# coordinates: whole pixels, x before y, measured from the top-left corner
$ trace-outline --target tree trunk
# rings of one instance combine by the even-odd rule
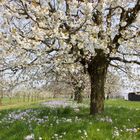
[[[78,95],[77,103],[82,103],[83,101],[83,97],[81,93],[81,91]]]
[[[109,100],[109,94],[107,94],[107,98],[105,99]]]
[[[88,67],[88,71],[91,83],[91,87],[90,104],[90,114],[93,115],[100,113],[102,113],[104,110],[104,105],[105,95],[104,88],[106,76],[107,72],[108,62],[105,54],[104,54],[103,50],[99,49],[97,50],[96,51],[96,56],[89,62]]]
[[[77,103],[82,103],[83,99],[82,95],[82,91],[83,91],[81,87],[75,87],[74,92],[75,90],[74,95],[74,101],[77,101]]]
[[[73,99],[73,93],[71,93],[70,98],[71,99]]]
[[[12,104],[12,97],[9,97],[9,104]]]
[[[0,106],[2,106],[2,97],[0,97]]]
[[[3,94],[3,92],[0,97],[0,106],[2,106]]]

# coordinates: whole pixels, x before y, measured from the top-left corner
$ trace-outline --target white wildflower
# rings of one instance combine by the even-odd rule
[[[39,140],[43,140],[42,137],[39,137]]]
[[[79,130],[78,129],[78,133],[81,133],[83,131]]]
[[[34,134],[32,134],[27,136],[23,139],[28,140],[34,140]]]
[[[54,134],[55,137],[58,137],[58,134]]]

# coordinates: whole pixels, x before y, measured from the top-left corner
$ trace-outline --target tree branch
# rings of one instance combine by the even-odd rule
[[[123,59],[119,57],[111,57],[109,58],[111,62],[113,60],[119,61],[125,63],[130,63],[131,64],[132,63],[140,65],[140,62],[135,60],[129,60]]]

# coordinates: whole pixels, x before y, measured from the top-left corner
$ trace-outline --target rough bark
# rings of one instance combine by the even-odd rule
[[[90,114],[93,115],[100,113],[102,113],[104,110],[104,105],[105,95],[104,88],[105,82],[107,71],[108,63],[106,55],[103,52],[103,50],[99,49],[97,50],[96,51],[96,56],[92,59],[88,65],[88,71],[91,83],[91,87],[90,104]]]
[[[82,94],[82,88],[80,87],[76,87],[75,90],[74,96],[74,100],[78,102],[76,103],[82,103],[83,99]]]

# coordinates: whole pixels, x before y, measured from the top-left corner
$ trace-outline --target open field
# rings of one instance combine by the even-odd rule
[[[76,140],[134,140],[140,140],[140,102],[132,102],[121,100],[110,100],[105,102],[105,110],[104,114],[94,117],[89,115],[89,108],[87,105],[88,101],[86,101],[82,104],[78,105],[74,103],[72,108],[70,107],[51,108],[43,106],[38,103],[28,104],[21,106],[17,104],[13,107],[12,105],[10,110],[8,106],[8,108],[3,108],[0,112],[0,140],[22,140],[28,135],[32,136],[36,140]]]
[[[13,108],[22,107],[22,108],[25,107],[26,108],[27,107],[31,107],[32,103],[33,104],[39,103],[44,101],[42,100],[30,101],[28,102],[27,100],[25,101],[22,100],[17,98],[12,98],[11,100],[8,98],[4,98],[2,101],[2,106],[0,106],[0,110],[9,109]]]
[[[52,100],[50,101],[55,100],[61,100],[61,98],[53,99],[55,98],[48,98],[43,100],[39,99],[32,101],[30,100],[29,102],[28,99],[24,99],[26,100],[24,102],[23,99],[13,98],[11,100],[8,98],[3,98],[2,103],[1,107],[0,105],[0,110],[10,109],[19,108],[26,108],[24,109],[29,108],[33,107],[31,106],[35,107],[33,106],[38,105],[38,103],[49,101]]]

